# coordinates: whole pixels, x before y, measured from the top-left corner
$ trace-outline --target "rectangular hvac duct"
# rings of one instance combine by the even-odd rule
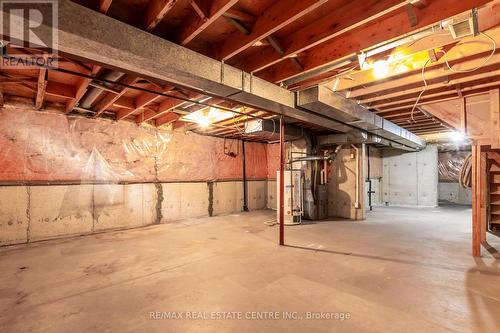
[[[252,134],[262,136],[267,136],[270,138],[279,138],[279,119],[252,119],[246,123],[245,128],[245,134]],[[292,140],[301,137],[303,133],[302,129],[296,126],[289,124],[285,124],[285,140]]]
[[[302,108],[315,112],[334,119],[345,124],[379,136],[384,139],[415,149],[420,149],[426,146],[425,141],[411,132],[379,116],[353,101],[346,98],[326,87],[327,86],[320,85],[298,92],[297,105]]]

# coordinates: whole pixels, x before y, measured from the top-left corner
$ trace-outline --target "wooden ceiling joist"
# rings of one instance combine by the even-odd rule
[[[113,103],[126,93],[130,88],[125,86],[121,86],[121,90],[119,92],[115,93],[110,92],[101,100],[97,103],[95,109],[95,113],[94,117],[98,117],[111,106],[113,105]],[[134,76],[127,76],[119,81],[124,85],[133,85],[140,79]]]
[[[173,122],[177,121],[180,117],[181,116],[173,112],[168,112],[159,116],[154,120],[155,122],[155,126],[160,126],[173,123]]]
[[[104,14],[106,14],[111,6],[112,0],[100,0],[99,3],[99,11]]]
[[[268,48],[264,48],[254,56],[235,66],[240,67],[249,72],[258,72],[287,58],[303,52],[328,40],[336,37],[382,16],[404,5],[407,1],[397,0],[369,0],[360,2],[356,1],[352,1],[348,4],[328,14],[316,21],[306,26],[283,39],[283,46],[284,50],[283,54],[277,54]]]
[[[145,30],[150,31],[154,30],[154,29],[161,21],[174,6],[177,2],[177,0],[150,0],[147,8],[145,16],[144,23]]]
[[[139,95],[133,103],[134,104],[133,108],[126,109],[120,110],[117,114],[117,120],[123,119],[136,113],[150,104],[153,103],[162,97],[161,95],[153,93],[146,92]],[[165,86],[167,87],[161,88],[153,85],[148,89],[161,93],[168,93],[173,91],[175,87],[169,86]]]
[[[444,100],[454,96],[461,97],[460,93],[472,94],[469,92],[480,91],[485,91],[485,88],[495,87],[500,85],[500,76],[494,76],[490,77],[487,77],[482,80],[479,80],[475,82],[471,82],[471,84],[466,86],[460,86],[460,92],[455,85],[443,86],[439,88],[429,89],[424,92],[420,101],[422,102],[426,99],[429,100],[434,97],[437,101],[441,96]],[[391,108],[406,105],[413,105],[418,97],[420,93],[413,93],[400,96],[400,98],[394,98],[385,100],[381,100],[367,104],[372,108],[380,109],[387,108]]]
[[[45,93],[46,92],[47,80],[47,69],[45,68],[41,68],[39,72],[38,78],[37,89],[37,93],[35,101],[35,108],[37,109],[41,109],[43,105]]]
[[[419,21],[417,25],[412,27],[408,21],[406,11],[402,9],[397,10],[394,14],[380,19],[344,34],[341,38],[335,38],[307,50],[304,55],[299,57],[304,67],[304,73],[317,69],[330,63],[334,60],[342,59],[374,45],[382,43],[418,29],[437,23],[443,20],[476,7],[486,4],[489,0],[466,0],[457,2],[456,0],[441,0],[431,2],[428,6],[422,9],[416,9],[416,14]],[[271,82],[280,82],[302,74],[293,65],[286,62],[281,62],[276,64],[269,70],[263,71],[259,76]],[[360,36],[366,36],[361,39]]]
[[[418,101],[417,106],[426,105],[448,100],[452,100],[460,98],[459,92],[455,90],[451,93],[434,95],[435,96],[425,96]],[[496,82],[491,85],[479,86],[475,86],[470,89],[465,90],[465,89],[461,91],[462,97],[468,97],[483,94],[489,90],[498,88],[500,85]],[[388,106],[377,108],[380,110],[375,113],[381,115],[388,113],[386,112],[391,112],[401,110],[407,108],[412,108],[415,103],[415,100],[411,100],[403,103],[398,103],[392,104]]]
[[[326,3],[326,0],[304,0],[292,2],[280,1],[274,2],[270,7],[265,10],[261,16],[257,17],[249,35],[244,37],[235,35],[225,40],[218,51],[218,58],[225,61],[265,38],[306,14]]]
[[[168,98],[162,102],[155,110],[151,109],[147,109],[140,114],[136,116],[136,123],[141,123],[149,121],[155,119],[163,114],[171,112],[175,108],[180,106],[186,102],[185,100],[172,98]],[[190,92],[187,97],[191,99],[199,98],[200,96],[199,94]],[[185,94],[180,92],[176,92],[172,95],[177,95],[180,97],[186,98]]]
[[[476,49],[472,55],[470,50],[464,51],[457,47],[457,52],[451,52],[448,57],[450,66],[457,71],[466,71],[477,68],[475,71],[462,73],[450,71],[444,61],[426,67],[424,75],[428,85],[441,84],[456,80],[460,83],[466,81],[468,77],[497,70],[500,65],[500,50],[496,50],[494,54],[486,64],[484,60],[489,57],[492,52],[491,43],[487,44],[479,44],[474,48]],[[359,78],[344,79],[340,81],[341,86],[332,83],[332,87],[335,86],[337,91],[350,89],[350,98],[355,98],[360,100],[364,100],[384,94],[423,87],[422,72],[421,67],[415,71],[396,77],[378,81],[373,79],[373,75],[367,74],[372,77],[371,82],[368,77],[356,83],[359,87],[352,89],[353,81]],[[352,81],[350,84],[342,85],[342,82]]]
[[[426,90],[427,94],[440,92],[457,86],[457,85],[463,88],[468,87],[472,87],[478,83],[483,84],[481,83],[493,82],[500,77],[500,70],[494,70],[493,67],[488,66],[483,70],[471,73],[464,73],[454,74],[441,78],[436,79],[428,83]],[[368,105],[374,105],[381,104],[381,101],[385,101],[389,102],[398,101],[414,97],[419,95],[423,89],[423,81],[421,86],[411,85],[404,85],[387,90],[372,94],[363,96],[356,99],[362,103]]]
[[[189,16],[178,35],[177,39],[180,45],[185,45],[191,41],[197,36],[205,29],[219,18],[235,4],[239,1],[237,0],[213,0],[210,4],[207,14],[205,19],[201,18],[193,9],[192,15]]]

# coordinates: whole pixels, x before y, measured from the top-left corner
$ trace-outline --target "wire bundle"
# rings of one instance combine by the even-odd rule
[[[459,183],[461,187],[466,188],[471,188],[472,186],[472,161],[471,163],[472,158],[472,154],[469,154],[465,159],[464,163],[460,171],[459,179]]]

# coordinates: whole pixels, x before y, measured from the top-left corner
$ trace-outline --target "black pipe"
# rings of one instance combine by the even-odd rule
[[[249,211],[248,207],[247,196],[247,184],[246,165],[246,159],[245,146],[245,142],[246,141],[242,140],[242,158],[243,178],[243,211],[247,212]]]

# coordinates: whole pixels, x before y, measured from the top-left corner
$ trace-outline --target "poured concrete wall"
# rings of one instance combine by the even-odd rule
[[[383,152],[382,201],[388,205],[403,206],[410,206],[433,207],[438,206],[438,156],[437,147],[433,145],[429,145],[423,151],[406,153],[399,151],[388,150]]]
[[[129,228],[189,218],[241,212],[243,207],[243,173],[241,141],[209,137],[170,128],[157,128],[146,125],[141,126],[128,122],[115,122],[103,119],[90,119],[34,110],[30,107],[9,104],[0,109],[0,245],[20,243],[66,236],[81,235],[107,230]],[[267,191],[267,144],[248,141],[245,145],[248,192],[248,209],[266,209]]]
[[[330,216],[346,218],[354,220],[361,220],[365,218],[364,202],[365,198],[365,185],[363,173],[363,153],[364,147],[360,146],[358,164],[356,164],[356,154],[355,150],[351,148],[345,149],[341,149],[331,167],[330,177],[328,185],[328,215]],[[356,188],[356,179],[358,176],[359,188]],[[356,194],[358,194],[358,200],[356,203]],[[356,174],[358,166],[359,170],[357,177]]]
[[[277,208],[277,181],[275,180],[268,180],[267,185],[267,208],[270,209],[276,210]]]
[[[155,184],[132,184],[130,185],[61,185],[39,186],[0,186],[0,245],[14,244],[60,237],[87,234],[105,230],[137,227],[155,223],[156,219],[155,207],[157,200]]]
[[[456,182],[439,182],[439,203],[449,203],[463,205],[472,205],[472,194],[470,188],[463,188]]]
[[[225,182],[171,183],[156,184],[152,183],[122,185],[118,184],[87,184],[36,186],[0,186],[0,245],[8,245],[55,238],[88,234],[109,230],[133,228],[158,223],[162,223],[189,218],[219,215],[241,212],[243,207],[243,181],[223,181]],[[266,209],[267,180],[253,180],[248,182],[248,205],[250,210]]]

